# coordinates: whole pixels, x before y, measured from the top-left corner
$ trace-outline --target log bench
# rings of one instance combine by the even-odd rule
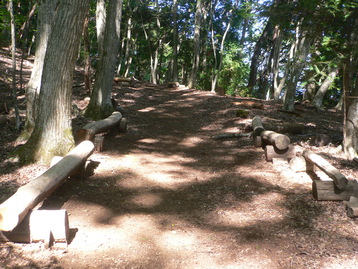
[[[40,176],[32,180],[27,184],[21,187],[10,197],[0,205],[0,231],[11,231],[24,219],[28,212],[37,206],[41,202],[50,195],[76,170],[85,163],[87,159],[94,151],[94,146],[92,142],[88,141],[84,141],[77,146],[58,162]]]
[[[113,112],[112,115],[105,119],[90,123],[85,125],[82,129],[78,130],[77,135],[77,140],[80,142],[86,140],[88,140],[93,141],[96,134],[106,132],[113,128],[117,126],[119,126],[120,129],[127,128],[127,124],[125,119],[122,121],[124,121],[121,125],[121,120],[123,119],[122,114],[119,112]]]
[[[337,188],[344,191],[348,183],[348,179],[337,169],[333,166],[327,161],[325,159],[309,150],[304,150],[302,156],[306,159],[307,171],[309,172],[313,172],[313,169],[315,165],[331,178],[337,187]]]

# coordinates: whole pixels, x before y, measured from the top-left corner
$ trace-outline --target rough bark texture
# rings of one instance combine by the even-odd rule
[[[56,7],[59,1],[59,0],[50,1],[40,0],[38,8],[38,14],[36,44],[35,58],[34,65],[32,71],[30,80],[26,88],[26,121],[24,129],[19,138],[19,140],[27,140],[32,133],[35,127],[35,120],[37,116],[37,110],[38,102],[40,91],[42,74],[45,56],[47,48],[48,42],[49,37],[51,32],[53,19],[55,14]]]
[[[98,63],[93,90],[89,106],[86,112],[86,115],[94,119],[100,119],[108,117],[113,112],[113,108],[111,102],[111,96],[112,86],[117,57],[119,50],[120,25],[122,10],[122,0],[117,0],[115,1],[109,1],[106,22],[106,27],[104,37],[104,44],[107,44],[103,48],[103,53]]]
[[[74,67],[85,17],[89,7],[89,0],[78,0],[74,1],[66,0],[59,3],[52,28],[47,47],[42,75],[42,80],[40,94],[38,115],[36,123],[36,128],[20,153],[20,157],[24,161],[33,161],[45,163],[49,163],[54,155],[65,155],[74,145],[74,140],[72,132],[71,119],[72,89]]]

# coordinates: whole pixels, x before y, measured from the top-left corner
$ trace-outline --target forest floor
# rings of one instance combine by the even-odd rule
[[[125,85],[113,85],[113,96],[125,110],[124,116],[128,121],[128,132],[119,134],[110,133],[105,135],[103,150],[92,155],[90,159],[96,166],[92,175],[85,179],[69,179],[44,202],[41,208],[60,208],[68,210],[71,233],[71,240],[67,247],[59,244],[47,250],[42,243],[23,244],[9,242],[0,244],[0,268],[266,268],[358,268],[358,230],[357,221],[348,217],[343,202],[317,201],[311,196],[312,174],[291,171],[287,162],[276,164],[266,161],[264,150],[253,146],[251,136],[232,139],[213,139],[213,136],[224,133],[249,133],[253,116],[260,116],[266,129],[275,130],[289,135],[298,152],[307,148],[321,154],[350,179],[358,178],[358,165],[345,159],[337,150],[342,131],[342,114],[333,110],[317,111],[309,106],[297,105],[297,115],[279,111],[282,105],[269,101],[263,101],[263,108],[246,108],[238,103],[246,99],[238,97],[219,96],[205,91],[183,88],[178,89],[138,82],[132,87]],[[23,166],[10,160],[7,155],[16,147],[15,139],[18,134],[11,123],[0,125],[0,204],[12,195],[18,188],[45,171],[47,167],[36,165]],[[9,98],[8,82],[3,71],[11,69],[8,56],[1,54],[0,69],[1,103]],[[314,134],[326,134],[332,138],[332,143],[322,147],[316,147],[309,142]],[[80,109],[84,109],[86,94],[81,87],[74,87],[74,101]],[[31,63],[27,61],[24,72],[25,82],[30,77]],[[247,119],[235,116],[238,109],[244,109],[249,112]],[[81,72],[77,72],[76,85],[82,84]],[[24,96],[21,92],[18,98],[24,110]],[[327,180],[324,174],[317,170],[316,177]]]

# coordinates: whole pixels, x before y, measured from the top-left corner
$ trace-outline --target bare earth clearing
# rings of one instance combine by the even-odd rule
[[[332,111],[319,112],[311,108],[301,107],[300,116],[279,112],[280,105],[270,102],[264,102],[264,109],[251,109],[247,119],[236,117],[236,110],[240,107],[232,102],[241,102],[242,98],[224,97],[190,89],[173,89],[139,82],[135,87],[114,85],[113,95],[125,109],[124,115],[128,120],[128,132],[123,134],[109,134],[105,136],[103,151],[96,153],[89,158],[96,164],[93,174],[87,180],[69,179],[43,204],[47,208],[65,208],[69,214],[72,240],[68,247],[56,246],[49,250],[40,243],[32,244],[0,243],[0,268],[266,268],[358,268],[358,229],[355,220],[348,218],[343,202],[316,202],[311,195],[312,178],[303,172],[296,173],[290,170],[288,164],[274,165],[270,162],[266,162],[263,149],[254,147],[250,137],[221,140],[214,140],[211,136],[223,133],[250,133],[251,119],[256,115],[261,115],[265,128],[288,133],[293,143],[323,154],[334,165],[351,180],[357,178],[358,171],[355,163],[344,160],[342,155],[335,153],[336,144],[318,148],[309,146],[307,134],[324,133],[336,138],[342,134],[342,118],[340,114]],[[43,172],[47,168],[35,165],[21,166],[6,159],[7,153],[13,149],[16,133],[9,124],[1,126],[0,202],[6,200],[17,188]],[[293,133],[286,129],[286,123],[305,123],[305,129]],[[85,94],[76,86],[74,100],[82,109]],[[3,56],[0,63],[2,71],[10,68]],[[7,90],[5,80],[1,76],[2,98]],[[318,177],[326,177],[318,172]]]

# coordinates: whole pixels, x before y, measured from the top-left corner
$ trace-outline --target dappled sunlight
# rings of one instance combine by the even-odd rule
[[[158,108],[152,107],[149,107],[145,108],[138,110],[138,112],[151,112],[157,109]]]
[[[288,210],[276,204],[279,201],[285,199],[284,195],[277,193],[267,193],[263,194],[253,194],[252,200],[245,202],[235,203],[232,205],[223,207],[219,207],[205,216],[205,218],[210,225],[226,227],[245,227],[259,225],[262,223],[278,223],[282,222],[288,213]]]

